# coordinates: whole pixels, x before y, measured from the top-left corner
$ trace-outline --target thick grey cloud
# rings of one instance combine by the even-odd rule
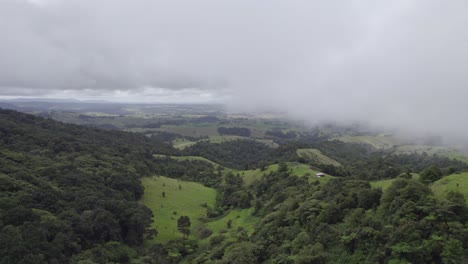
[[[191,97],[199,101],[222,98],[236,109],[273,109],[287,111],[293,116],[310,120],[367,121],[377,125],[394,126],[415,132],[442,133],[462,137],[468,132],[468,126],[464,124],[465,101],[468,96],[468,15],[468,4],[465,0],[442,1],[411,0],[389,1],[222,1],[66,0],[4,0],[0,5],[0,95],[39,95],[43,94],[64,96],[125,98],[133,100],[172,99]]]

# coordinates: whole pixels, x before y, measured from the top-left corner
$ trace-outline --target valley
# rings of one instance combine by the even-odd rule
[[[436,241],[450,241],[456,245],[442,244],[441,251],[458,250],[453,259],[462,259],[466,230],[461,226],[468,220],[467,159],[459,150],[440,145],[422,145],[359,129],[327,125],[311,127],[273,115],[243,116],[207,106],[169,106],[147,107],[113,106],[111,111],[100,112],[85,106],[86,110],[50,110],[36,106],[27,109],[36,116],[1,109],[2,139],[0,152],[2,192],[0,199],[2,239],[19,239],[23,245],[33,246],[38,241],[53,243],[62,236],[68,236],[71,242],[63,244],[61,255],[49,258],[77,263],[112,261],[125,257],[128,263],[193,263],[238,263],[246,257],[260,261],[284,261],[294,263],[366,263],[423,259],[430,255]],[[49,231],[50,225],[62,225],[68,233],[50,231],[50,238],[29,239],[20,233]],[[38,247],[29,256],[41,262],[40,254],[54,255]],[[77,254],[66,250],[77,242],[81,248]],[[16,218],[15,206],[20,206],[22,218]],[[4,252],[12,261],[21,257]],[[401,222],[407,223],[414,232],[407,231]],[[57,118],[58,122],[42,116]],[[431,236],[420,236],[425,231]],[[39,230],[31,229],[33,223]],[[67,214],[59,213],[67,208]]]

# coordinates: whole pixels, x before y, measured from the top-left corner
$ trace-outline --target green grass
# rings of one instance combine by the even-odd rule
[[[198,220],[206,215],[206,208],[201,205],[205,203],[209,206],[215,207],[216,192],[214,189],[206,187],[201,184],[173,179],[161,176],[155,176],[153,177],[143,178],[142,182],[145,189],[144,195],[142,199],[142,203],[149,207],[153,211],[154,217],[154,222],[152,226],[158,230],[158,235],[153,241],[163,243],[173,239],[181,238],[182,234],[177,229],[177,220],[180,216],[185,215],[189,217],[192,223],[191,228],[193,230],[202,223]],[[162,198],[162,192],[165,192],[166,197]],[[179,189],[179,184],[181,185],[182,189]]]
[[[371,184],[372,188],[382,188],[382,190],[386,190],[394,181],[396,179],[384,179],[386,180],[372,181]]]
[[[437,155],[446,157],[451,159],[458,160],[463,162],[468,163],[468,157],[462,154],[458,151],[457,150],[444,147],[435,146],[421,145],[403,145],[396,148],[395,154],[407,154],[418,153],[420,154],[425,152],[429,155],[433,155],[437,154]]]
[[[172,141],[172,143],[174,148],[181,150],[185,148],[193,145],[197,143],[195,141],[191,141],[183,138],[178,138]]]
[[[319,151],[321,150],[315,149],[297,149],[296,152],[298,156],[310,161],[327,165],[341,166],[341,164],[333,159],[326,156]]]
[[[394,179],[387,179],[375,181],[370,182],[371,186],[374,188],[382,188],[382,190],[386,190],[397,178],[392,178]],[[416,180],[419,179],[419,174],[413,173],[412,174],[412,179]]]
[[[250,234],[254,231],[255,225],[259,222],[260,218],[252,215],[254,208],[249,208],[247,209],[234,209],[229,211],[228,214],[220,218],[206,223],[207,228],[213,231],[212,236],[217,235],[224,234],[225,236],[232,237],[239,233],[238,228],[242,228],[247,231],[248,234]],[[232,221],[231,228],[227,228],[227,224],[230,219]]]
[[[169,157],[176,160],[181,161],[189,160],[189,161],[193,160],[197,160],[209,163],[213,165],[216,169],[219,166],[228,170],[230,170],[234,171],[236,170],[226,168],[223,166],[217,163],[203,157],[199,156],[171,156],[159,154],[154,154],[153,156],[157,158],[164,158]]]
[[[468,172],[463,172],[465,173],[453,174],[445,177],[435,182],[430,186],[435,195],[440,198],[444,198],[449,191],[457,191],[463,194],[468,205]]]
[[[224,175],[229,173],[238,174],[243,178],[245,184],[248,185],[252,184],[255,180],[259,180],[262,176],[278,170],[279,164],[272,164],[268,166],[262,171],[261,169],[249,170],[237,170],[225,167],[221,165],[203,157],[197,156],[169,156],[171,158],[182,161],[183,160],[197,160],[206,162],[212,164],[215,168],[220,167],[224,169]],[[316,178],[315,176],[319,171],[306,164],[294,162],[287,162],[288,167],[290,170],[291,174],[299,177],[310,176],[310,181],[317,180],[321,182],[325,182],[334,177],[328,175],[324,177],[320,178]],[[158,158],[162,158],[167,157],[166,155],[155,154],[154,156]]]
[[[336,137],[332,139],[338,140],[349,143],[368,144],[372,145],[374,148],[381,149],[387,149],[392,148],[397,145],[401,144],[401,142],[397,139],[395,137],[383,135],[378,135],[380,136],[346,136]]]
[[[185,125],[181,126],[173,125],[164,125],[159,128],[153,129],[155,131],[164,131],[173,133],[178,134],[183,136],[194,137],[218,136],[219,136],[216,125],[210,124],[206,124],[205,126]]]
[[[319,171],[313,168],[309,165],[300,163],[292,162],[287,162],[288,167],[290,170],[291,174],[300,177],[309,176],[309,181],[313,181],[318,180],[321,182],[325,182],[334,177],[327,175],[325,177],[317,178],[315,176]],[[262,176],[271,173],[269,172],[277,171],[279,166],[278,164],[273,164],[268,166],[267,165],[266,170],[262,171],[259,169],[253,170],[249,170],[237,171],[243,179],[246,185],[249,185],[256,180],[260,180]]]
[[[173,147],[181,150],[185,148],[193,145],[201,141],[213,143],[220,143],[228,141],[237,140],[253,140],[257,142],[262,143],[272,148],[277,148],[278,146],[279,145],[272,140],[268,139],[261,139],[245,137],[232,135],[225,135],[221,136],[210,136],[207,138],[202,139],[195,141],[191,141],[187,139],[185,139],[179,138],[172,141]]]

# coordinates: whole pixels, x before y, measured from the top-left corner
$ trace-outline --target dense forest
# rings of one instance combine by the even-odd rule
[[[287,166],[267,175],[247,190],[255,197],[255,214],[263,218],[251,236],[247,236],[240,231],[238,238],[234,241],[221,236],[211,238],[210,245],[197,254],[189,257],[191,263],[466,263],[468,243],[468,210],[463,195],[457,192],[451,192],[442,199],[436,199],[426,184],[416,180],[401,178],[397,180],[383,194],[380,188],[371,188],[369,182],[350,178],[337,178],[321,186],[318,182],[310,183],[303,178],[289,175]]]
[[[133,247],[141,245],[147,236],[155,235],[157,230],[149,230],[152,214],[150,210],[137,202],[143,193],[143,188],[138,178],[148,176],[154,173],[153,152],[172,154],[173,149],[168,145],[160,141],[135,134],[113,131],[108,131],[62,123],[9,110],[0,110],[0,263],[66,263],[71,260],[74,264],[89,259],[96,254],[107,254],[107,259],[117,262],[125,262],[135,251]]]

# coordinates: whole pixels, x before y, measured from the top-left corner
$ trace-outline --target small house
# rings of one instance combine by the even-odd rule
[[[325,174],[320,172],[321,173],[317,173],[316,176],[317,178],[321,178],[321,177],[325,176]]]

